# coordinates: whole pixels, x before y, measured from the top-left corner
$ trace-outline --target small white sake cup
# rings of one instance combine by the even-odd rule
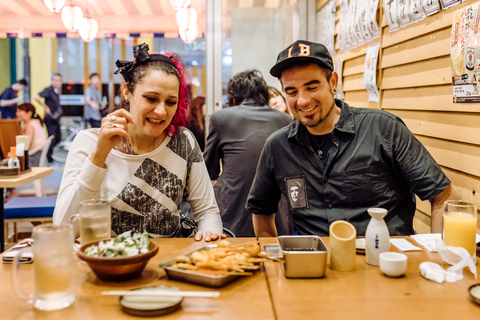
[[[379,255],[379,265],[382,272],[386,275],[390,277],[399,277],[405,274],[407,267],[407,256],[401,253],[393,252],[384,252]]]

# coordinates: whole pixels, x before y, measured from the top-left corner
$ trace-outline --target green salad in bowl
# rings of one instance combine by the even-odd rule
[[[143,233],[137,233],[130,237],[128,236],[120,235],[114,238],[107,241],[101,241],[96,245],[92,245],[85,249],[85,255],[93,257],[105,257],[109,258],[122,257],[129,257],[148,252],[149,250],[149,238],[148,234],[145,230]]]

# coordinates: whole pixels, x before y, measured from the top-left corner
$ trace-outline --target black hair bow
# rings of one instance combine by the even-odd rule
[[[127,83],[133,80],[133,73],[136,66],[142,64],[150,59],[148,52],[149,48],[148,44],[144,43],[133,47],[134,61],[118,60],[114,63],[118,69],[113,73],[116,74],[121,73]]]

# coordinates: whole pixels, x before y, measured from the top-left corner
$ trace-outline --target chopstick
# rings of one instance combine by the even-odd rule
[[[139,291],[117,290],[110,291],[103,291],[102,295],[138,296],[165,296],[188,297],[211,298],[220,297],[220,292],[216,291],[211,292],[207,291],[187,291],[165,290],[157,290]]]

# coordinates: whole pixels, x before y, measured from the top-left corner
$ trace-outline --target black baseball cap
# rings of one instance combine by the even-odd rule
[[[300,62],[309,62],[314,63],[322,67],[333,71],[334,70],[332,57],[325,46],[321,44],[305,40],[298,40],[279,53],[276,64],[270,69],[270,74],[275,77],[280,78],[283,69],[292,64]]]

